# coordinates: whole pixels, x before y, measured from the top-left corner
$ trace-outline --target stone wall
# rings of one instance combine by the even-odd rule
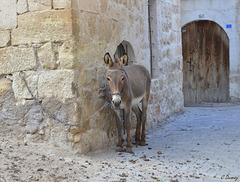
[[[103,61],[103,57],[106,52],[110,52],[113,57],[117,47],[121,42],[126,41],[130,43],[133,49],[138,64],[142,64],[149,68],[149,52],[147,12],[147,2],[143,0],[139,1],[133,0],[124,1],[106,0],[92,0],[86,1],[75,0],[73,5],[74,27],[74,34],[76,38],[76,46],[78,50],[77,55],[77,70],[79,79],[77,81],[79,96],[83,102],[81,106],[81,119],[84,119],[103,105],[108,99],[106,96],[106,78],[105,80],[106,67]],[[97,148],[108,145],[112,140],[110,136],[115,136],[115,121],[112,110],[108,107],[105,112],[101,112],[89,121],[90,125],[89,129],[84,131],[80,128],[75,130],[76,139],[74,144],[74,148],[79,148],[82,144],[83,141],[87,141],[89,145],[89,150],[91,150],[91,146]],[[110,134],[105,132],[111,128],[112,134]],[[100,146],[96,145],[100,143],[102,144]],[[91,138],[89,142],[87,138]]]
[[[69,127],[61,123],[68,122],[74,123],[78,121],[79,107],[79,102],[77,92],[75,88],[76,78],[76,64],[77,62],[72,22],[73,20],[71,6],[71,1],[65,0],[43,0],[39,1],[35,0],[4,0],[0,2],[0,16],[2,17],[0,23],[0,97],[0,122],[2,131],[11,134],[24,138],[25,142],[46,140],[65,149],[71,150],[72,146],[71,142],[72,136],[69,132]],[[24,77],[33,95],[30,94],[23,80],[21,76]],[[41,104],[37,104],[33,98],[33,96],[37,98]],[[23,71],[20,76],[19,71]]]
[[[73,152],[84,153],[102,148],[114,144],[116,137],[115,117],[109,106],[105,108],[91,119],[84,121],[98,110],[108,99],[108,91],[105,78],[106,67],[103,62],[104,53],[109,52],[113,56],[118,45],[124,41],[130,44],[133,49],[136,64],[141,64],[150,70],[150,60],[148,18],[148,4],[146,0],[90,0],[86,1],[80,0],[17,0],[1,0],[0,5],[0,16],[5,18],[0,23],[0,122],[3,132],[24,138],[25,142],[34,141],[44,141]],[[152,79],[152,92],[150,100],[148,115],[148,126],[150,127],[183,108],[181,61],[180,12],[180,0],[161,0],[156,3],[159,15],[157,22],[158,46],[155,50],[156,59],[154,63],[154,79]],[[33,95],[30,94],[22,77],[23,75]],[[77,126],[71,126],[66,123],[81,123]],[[41,103],[36,103],[33,96]]]
[[[219,0],[205,0],[201,1],[195,0],[181,0],[181,26],[184,26],[189,23],[193,21],[202,20],[210,20],[215,22],[221,26],[225,31],[229,37],[230,57],[229,59],[230,63],[230,96],[232,96],[240,98],[240,43],[239,45],[240,39],[240,4],[239,0],[235,0],[223,1],[219,4]],[[227,28],[228,23],[232,25],[232,28]]]
[[[149,115],[150,120],[152,121],[151,125],[164,119],[168,117],[174,113],[179,111],[183,108],[183,104],[184,100],[182,90],[183,77],[182,72],[182,50],[181,37],[180,0],[171,1],[173,0],[162,0],[158,1],[154,0],[151,0],[151,28],[152,32],[153,64],[153,68],[152,72],[153,76],[151,90],[152,92],[150,100]]]

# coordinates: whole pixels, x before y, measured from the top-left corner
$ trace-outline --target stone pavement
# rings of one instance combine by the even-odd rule
[[[175,115],[169,118],[153,129],[148,130],[147,137],[148,146],[140,147],[133,147],[134,154],[124,153],[119,153],[115,151],[115,146],[83,155],[71,154],[67,152],[46,143],[32,143],[25,145],[20,140],[16,140],[10,137],[0,135],[0,182],[17,181],[40,181],[95,182],[126,182],[140,182],[144,181],[151,182],[159,181],[166,182],[199,182],[203,181],[208,182],[229,182],[240,181],[240,105],[236,106],[220,107],[190,107],[184,108],[183,112]]]
[[[173,121],[166,125],[163,131],[158,131],[162,133],[160,134],[157,132],[152,134],[148,141],[154,146],[161,148],[163,165],[166,169],[163,171],[167,172],[171,171],[179,181],[208,181],[206,182],[215,181],[240,181],[240,106],[232,106],[230,107],[217,107],[213,108],[209,107],[200,107],[186,108],[184,109],[185,113],[171,118]]]
[[[225,181],[229,182],[236,181],[240,181],[240,106],[232,106],[228,107],[185,107],[183,112],[173,116],[154,129],[149,131],[147,138],[148,146],[135,148],[132,150],[136,153],[132,156],[129,154],[121,154],[122,159],[105,151],[100,151],[94,154],[94,158],[98,155],[97,159],[105,160],[109,163],[114,164],[119,163],[123,167],[112,173],[116,174],[121,172],[123,176],[122,180],[131,181],[199,181],[214,182]],[[107,179],[110,181],[114,179],[113,175]],[[91,178],[96,180],[96,178]]]

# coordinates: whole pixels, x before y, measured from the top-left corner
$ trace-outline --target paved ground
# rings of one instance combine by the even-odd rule
[[[73,155],[45,144],[33,144],[25,146],[23,142],[0,136],[0,182],[5,181],[108,181],[162,181],[183,182],[187,181],[226,182],[240,181],[240,106],[231,106],[229,107],[199,107],[185,108],[183,113],[179,113],[148,132],[147,139],[148,146],[143,147],[133,148],[134,154],[120,153],[115,152],[115,147],[112,147],[85,155]]]

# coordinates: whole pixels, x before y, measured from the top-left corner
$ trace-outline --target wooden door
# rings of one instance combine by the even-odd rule
[[[183,85],[184,101],[185,105],[206,102],[212,102],[216,103],[221,102],[228,102],[229,98],[229,40],[227,35],[223,29],[217,24],[215,22],[203,20],[204,21],[195,21],[186,25],[182,29],[182,37],[183,59]]]

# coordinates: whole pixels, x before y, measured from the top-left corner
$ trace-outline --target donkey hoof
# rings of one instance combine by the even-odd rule
[[[133,147],[126,147],[126,152],[129,153],[133,153],[132,148]]]
[[[140,145],[143,146],[149,145],[148,144],[147,145],[145,141],[141,141]]]
[[[140,145],[140,141],[134,140],[136,141],[131,143],[135,145],[137,146]]]
[[[118,152],[124,152],[124,151],[123,147],[119,147],[119,145],[116,150]]]

